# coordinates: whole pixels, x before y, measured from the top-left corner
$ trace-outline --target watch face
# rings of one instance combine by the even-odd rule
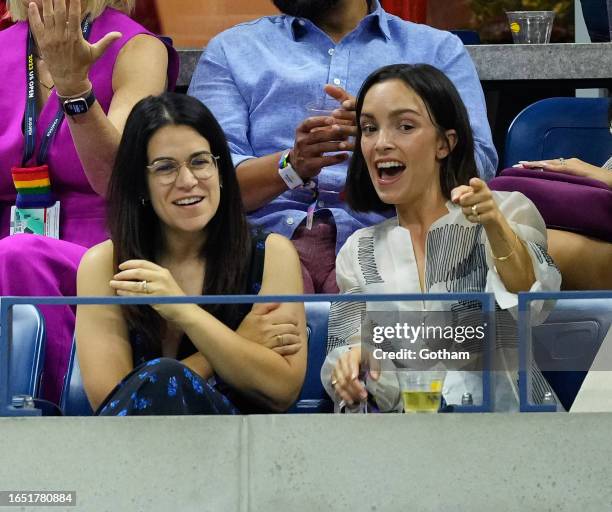
[[[85,99],[83,98],[76,98],[78,99],[68,100],[64,102],[64,108],[65,112],[69,115],[76,115],[81,114],[87,112],[89,108]]]

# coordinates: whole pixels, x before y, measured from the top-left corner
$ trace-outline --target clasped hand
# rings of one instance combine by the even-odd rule
[[[42,0],[42,20],[37,5],[32,1],[28,7],[28,13],[29,25],[39,49],[42,58],[45,62],[53,80],[58,94],[62,96],[73,96],[87,91],[91,86],[88,78],[88,74],[91,67],[114,41],[121,37],[121,32],[110,32],[94,44],[90,44],[84,39],[81,28],[81,0],[72,0],[67,13],[65,0]]]

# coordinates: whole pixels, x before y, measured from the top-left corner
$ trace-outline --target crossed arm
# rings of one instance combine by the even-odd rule
[[[230,385],[254,401],[276,411],[286,410],[298,396],[305,374],[307,353],[304,310],[303,304],[286,303],[265,314],[255,308],[247,316],[237,330],[233,331],[197,305],[159,305],[158,313],[187,335],[199,352],[182,361],[206,379],[214,372]],[[98,407],[110,392],[133,368],[128,328],[119,306],[78,306],[76,327],[77,350],[86,392],[93,407]],[[291,242],[277,235],[271,235],[267,238],[263,280],[260,295],[296,294],[303,293],[299,261]],[[77,283],[79,296],[114,296],[117,289],[136,289],[137,279],[125,279],[122,285],[110,285],[111,281],[118,281],[112,261],[112,243],[108,241],[89,250],[84,257],[79,268]],[[296,329],[297,336],[301,342],[293,354],[281,353],[271,348],[269,332],[275,322],[286,324],[288,316]],[[155,295],[170,295],[162,292]],[[168,272],[160,267],[160,272]]]

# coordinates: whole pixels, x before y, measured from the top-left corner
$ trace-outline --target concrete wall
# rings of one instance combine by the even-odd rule
[[[0,471],[1,490],[76,490],[78,505],[64,510],[103,511],[327,511],[376,512],[405,510],[424,511],[521,511],[544,510],[589,512],[612,509],[612,442],[612,414],[561,414],[479,415],[289,416],[138,418],[56,418],[0,420],[0,450],[3,462]]]

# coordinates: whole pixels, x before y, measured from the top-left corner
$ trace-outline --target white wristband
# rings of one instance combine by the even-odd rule
[[[283,180],[289,189],[293,190],[304,185],[304,181],[299,175],[293,168],[290,163],[288,159],[289,150],[286,150],[281,157],[279,163],[278,172],[280,176]]]

